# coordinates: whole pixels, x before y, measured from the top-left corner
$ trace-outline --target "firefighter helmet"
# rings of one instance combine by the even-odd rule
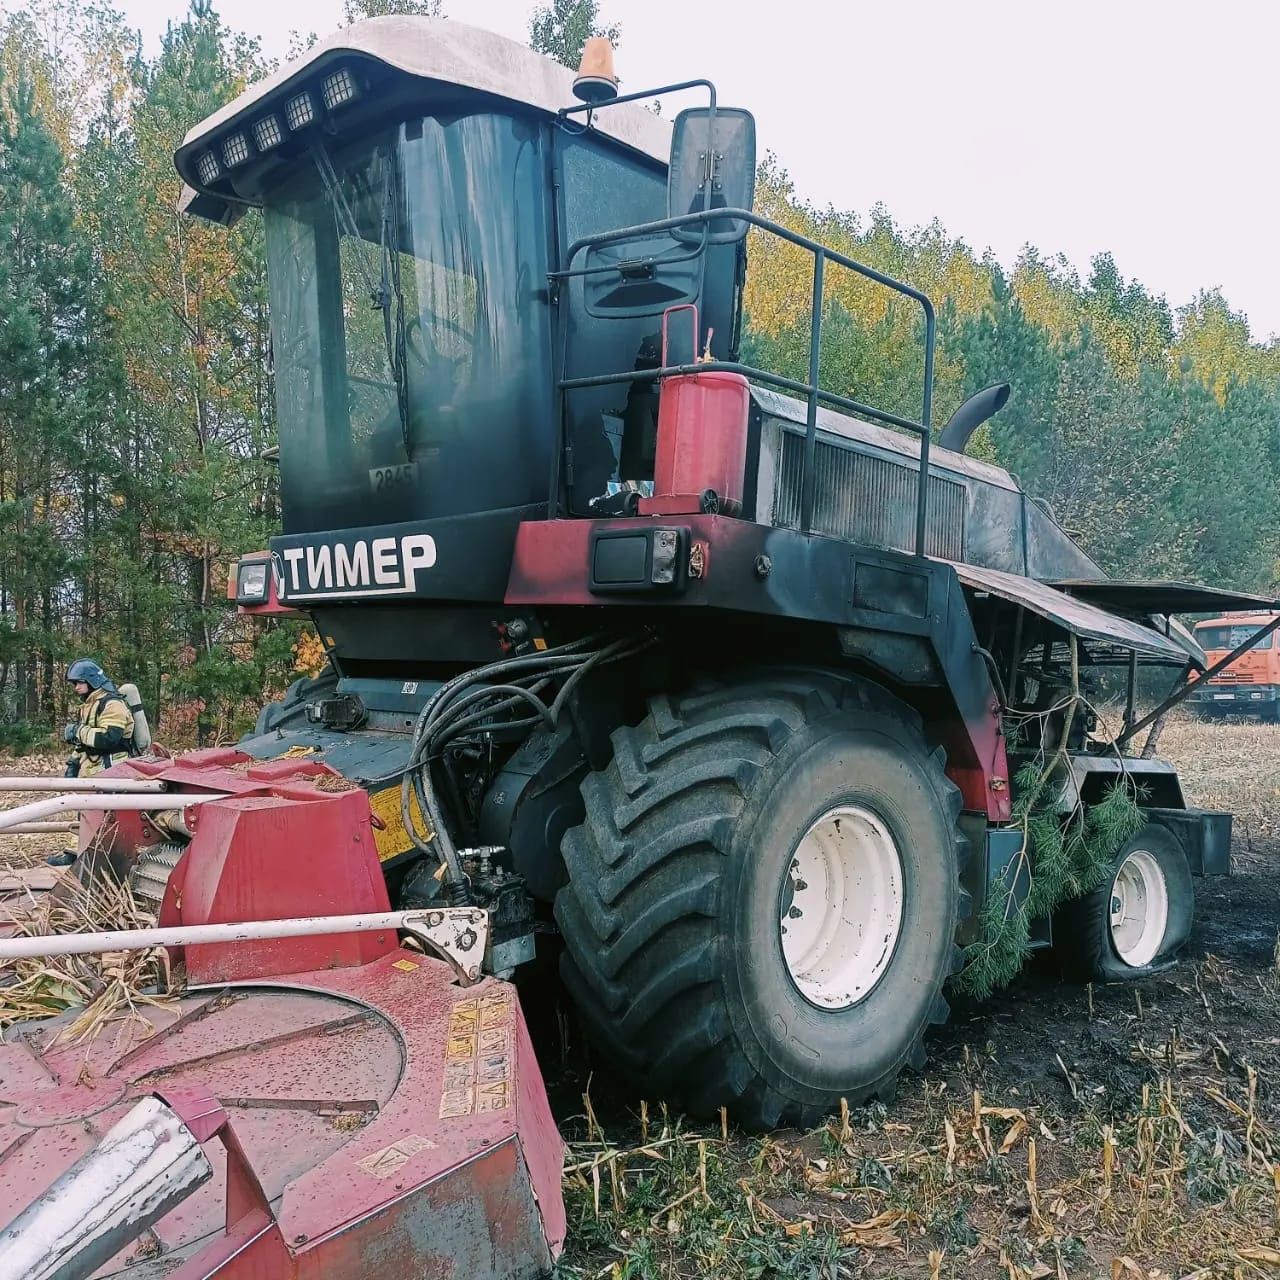
[[[91,659],[81,658],[71,663],[66,672],[66,680],[70,683],[86,682],[93,691],[110,684],[109,679],[99,664]]]

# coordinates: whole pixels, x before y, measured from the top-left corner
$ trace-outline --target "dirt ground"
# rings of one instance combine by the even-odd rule
[[[570,1146],[565,1180],[571,1238],[558,1272],[565,1277],[792,1277],[802,1280],[854,1277],[1159,1280],[1261,1277],[1280,1272],[1280,727],[1186,721],[1167,726],[1160,751],[1179,766],[1189,802],[1237,813],[1231,877],[1198,882],[1197,927],[1178,966],[1135,985],[1085,988],[1060,981],[1049,957],[1031,965],[1009,990],[980,1005],[958,1003],[948,1026],[933,1037],[926,1072],[903,1078],[894,1105],[850,1112],[815,1132],[746,1137],[612,1097],[603,1081],[585,1081],[543,1056]],[[0,837],[0,865],[31,864],[61,845],[61,837]],[[15,762],[23,772],[55,772],[53,760]]]
[[[1190,803],[1237,813],[1231,877],[1199,881],[1196,928],[1178,966],[1138,984],[1087,988],[1060,981],[1049,956],[1031,965],[1010,989],[981,1004],[956,1003],[950,1023],[932,1038],[925,1074],[903,1077],[894,1105],[852,1112],[812,1134],[782,1133],[758,1139],[685,1126],[652,1106],[646,1126],[635,1113],[595,1099],[565,1126],[574,1139],[567,1185],[572,1229],[563,1274],[625,1278],[647,1276],[966,1278],[1108,1277],[1112,1280],[1277,1276],[1280,1266],[1280,727],[1255,724],[1201,724],[1187,718],[1167,725],[1160,752],[1178,765]]]
[[[25,866],[43,862],[44,858],[74,844],[75,836],[41,834],[21,836],[0,836],[0,867]],[[13,776],[61,776],[65,761],[63,756],[37,755],[16,758],[0,755],[0,775]],[[9,792],[0,795],[0,809],[8,809],[40,799],[42,795],[32,792]]]

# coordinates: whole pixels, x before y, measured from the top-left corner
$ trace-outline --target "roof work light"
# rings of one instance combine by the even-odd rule
[[[360,92],[358,86],[348,67],[342,67],[325,78],[322,87],[322,99],[327,110],[332,111],[355,100]]]
[[[314,102],[310,93],[304,91],[289,99],[285,108],[285,115],[287,124],[290,130],[295,132],[312,123],[316,117]]]

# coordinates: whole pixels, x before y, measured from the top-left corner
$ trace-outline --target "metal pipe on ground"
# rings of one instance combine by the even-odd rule
[[[274,920],[196,925],[41,936],[25,936],[0,939],[0,962],[28,958],[146,949],[164,946],[184,946],[341,933],[399,930],[430,922],[432,917],[445,917],[446,910],[432,911],[399,911],[338,916],[319,916]]]
[[[168,784],[163,781],[121,778],[85,778],[0,776],[0,792],[115,793],[159,793],[165,791]]]
[[[0,1280],[84,1280],[209,1179],[214,1171],[198,1140],[173,1109],[154,1096],[143,1099],[103,1136],[100,1142],[3,1230],[4,1247],[0,1254]]]
[[[488,946],[489,924],[488,912],[478,907],[441,907],[431,909],[298,918],[56,935],[0,938],[0,963],[24,958],[148,949],[164,946],[187,946],[359,932],[404,931],[448,963],[466,986],[482,977],[482,962]]]
[[[162,797],[152,794],[76,794],[68,793],[28,803],[0,814],[0,835],[15,827],[48,818],[66,811],[141,811],[179,809],[225,798],[224,793],[164,793]]]
[[[6,835],[53,834],[74,833],[78,831],[78,822],[36,821],[6,828],[2,833]]]

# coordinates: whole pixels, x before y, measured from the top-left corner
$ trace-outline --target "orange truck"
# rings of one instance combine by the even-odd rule
[[[1188,699],[1203,718],[1211,718],[1255,714],[1267,720],[1280,720],[1280,643],[1277,639],[1278,632],[1272,631],[1208,681]],[[1211,668],[1276,618],[1274,613],[1230,613],[1197,623],[1194,629],[1196,640],[1206,652]]]

